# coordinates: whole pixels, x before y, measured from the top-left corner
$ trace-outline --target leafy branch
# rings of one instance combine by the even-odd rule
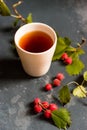
[[[71,46],[71,40],[69,38],[65,37],[64,38],[59,36],[58,36],[57,40],[57,44],[55,52],[53,57],[53,61],[58,60],[60,60],[63,53],[65,52],[70,56],[68,57],[72,58],[72,64],[69,64],[65,66],[66,72],[70,75],[76,75],[80,73],[84,68],[85,67],[84,63],[80,60],[80,55],[84,54],[85,53],[83,49],[82,50],[82,45],[83,47],[84,43],[86,43],[86,39],[82,38],[82,39],[81,43],[77,43],[77,47],[75,47]],[[23,1],[24,0],[20,0],[16,3],[12,5],[13,10],[14,14],[12,14],[6,3],[5,4],[4,0],[0,0],[0,14],[3,16],[11,16],[15,18],[16,18],[14,22],[14,26],[18,26],[17,25],[20,20],[23,23],[21,24],[31,23],[32,21],[32,15],[30,12],[27,17],[28,18],[24,18],[18,11],[17,8]]]
[[[75,96],[79,97],[80,98],[86,98],[87,96],[87,91],[84,84],[85,84],[86,81],[87,83],[87,71],[85,71],[83,75],[83,80],[81,84],[77,83],[79,82],[73,81],[72,81],[63,86],[58,92],[58,97],[62,105],[64,105],[68,103],[69,102],[70,102],[71,97],[71,93],[69,88],[71,87],[68,87],[72,84],[74,84],[76,86],[73,90],[72,94]],[[61,129],[61,128],[64,129],[68,129],[65,127],[70,126],[71,123],[70,114],[67,110],[68,109],[62,108],[58,111],[53,111],[52,116],[52,118],[56,126]]]
[[[85,66],[84,64],[80,59],[80,55],[84,54],[85,53],[83,49],[82,50],[82,46],[86,43],[86,39],[84,38],[83,37],[81,43],[77,43],[77,47],[75,47],[71,46],[71,42],[72,43],[70,39],[66,37],[63,38],[63,37],[58,36],[56,49],[53,57],[53,61],[57,60],[61,60],[61,55],[62,57],[63,53],[67,53],[70,58],[71,56],[72,60],[72,64],[67,64],[69,65],[65,64],[66,66],[65,65],[66,70],[69,75],[76,75],[80,73]]]
[[[11,16],[21,20],[22,22],[26,24],[26,19],[17,11],[16,7],[20,5],[20,3],[21,5],[23,1],[21,0],[17,2],[18,3],[13,4],[12,8],[13,6],[13,10],[15,14],[16,15],[11,14]]]
[[[31,23],[32,21],[32,15],[30,12],[27,17],[28,18],[25,18],[20,14],[16,8],[21,4],[22,4],[23,0],[21,0],[14,4],[12,6],[14,14],[12,14],[9,8],[5,2],[3,1],[5,0],[0,0],[0,14],[3,16],[11,16],[17,19],[16,20],[14,23],[15,27],[20,19],[22,23],[26,24],[27,23]]]
[[[58,98],[59,96],[60,101],[63,105],[67,104],[70,100],[71,98],[70,94],[71,96],[71,93],[69,87],[71,84],[75,84],[76,87],[74,88],[72,93],[73,95],[78,97],[81,98],[86,98],[87,96],[87,91],[84,84],[85,84],[86,81],[87,83],[87,71],[85,71],[83,75],[83,80],[81,84],[77,83],[76,81],[72,81],[68,83],[64,86],[62,87],[58,93]]]
[[[71,75],[79,74],[84,67],[84,66],[83,62],[79,59],[79,56],[85,53],[82,49],[81,49],[84,44],[86,41],[83,37],[81,43],[78,43],[76,48],[71,46],[71,40],[69,38],[65,37],[63,38],[58,36],[56,49],[53,57],[53,61],[58,60],[60,60],[63,53],[65,52],[71,57],[72,57],[73,62],[72,63],[72,64],[66,66],[66,71]],[[77,88],[73,89],[73,95],[78,97],[83,98],[87,97],[87,92],[84,86],[84,83],[87,82],[87,71],[86,71],[83,76],[84,79],[81,84],[78,84],[78,83],[74,81],[70,82],[61,88],[59,92],[58,93],[59,98],[61,103],[64,104],[68,103],[69,102],[71,97],[71,93],[69,89],[69,87],[71,84],[75,84]],[[16,18],[15,22],[14,23],[15,27],[17,25],[20,20],[23,24],[30,23],[32,22],[32,15],[30,12],[27,17],[28,18],[25,18],[20,14],[16,8],[24,1],[21,0],[14,4],[12,6],[14,14],[12,14],[6,3],[5,4],[4,0],[0,0],[0,15],[5,16],[10,16]],[[70,114],[67,109],[63,108],[58,109],[60,110],[56,110],[52,112],[52,118],[56,126],[61,129],[67,129],[68,125],[69,127],[71,123],[71,119]]]

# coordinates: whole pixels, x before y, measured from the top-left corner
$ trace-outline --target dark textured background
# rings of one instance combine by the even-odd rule
[[[75,80],[81,81],[81,76],[84,71],[87,70],[87,56],[86,54],[80,57],[85,64],[85,68],[80,75],[76,76],[69,76],[66,72],[64,66],[61,65],[60,62],[52,62],[51,67],[48,73],[45,75],[41,77],[37,78],[33,78],[27,75],[23,70],[21,66],[19,58],[17,56],[14,51],[12,47],[11,42],[13,39],[16,29],[12,29],[12,24],[14,20],[14,18],[10,17],[4,17],[0,16],[0,130],[57,130],[57,127],[52,124],[53,123],[43,118],[42,114],[36,115],[31,111],[31,105],[30,105],[34,98],[38,96],[39,97],[43,100],[46,100],[50,102],[55,102],[60,106],[59,102],[54,100],[52,97],[53,94],[57,98],[57,94],[58,88],[54,88],[53,91],[49,92],[45,92],[43,89],[45,84],[51,81],[52,81],[53,76],[54,78],[57,72],[63,72],[65,76],[65,80],[64,78],[63,83],[64,84],[70,81]],[[32,13],[34,23],[35,22],[43,22],[49,25],[55,29],[61,36],[65,36],[69,37],[72,41],[73,46],[74,44],[75,46],[77,42],[80,42],[82,37],[83,37],[87,38],[87,0],[32,0],[25,0],[22,5],[19,6],[18,9],[23,16],[25,17],[29,14],[27,13]],[[87,128],[87,100],[85,99],[79,99],[75,97],[72,97],[71,101],[65,107],[71,112],[72,124],[68,130],[86,130]],[[10,9],[12,10],[12,4],[16,2],[18,0],[5,0]],[[87,46],[86,44],[83,48],[87,54]]]

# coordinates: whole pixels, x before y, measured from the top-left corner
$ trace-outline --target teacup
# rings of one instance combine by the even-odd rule
[[[22,65],[24,69],[27,74],[36,77],[41,76],[47,73],[50,68],[52,60],[53,55],[55,51],[57,40],[57,38],[55,30],[51,27],[46,24],[37,22],[33,22],[33,23],[26,24],[20,27],[15,34],[15,36],[14,38],[17,51],[21,61]]]

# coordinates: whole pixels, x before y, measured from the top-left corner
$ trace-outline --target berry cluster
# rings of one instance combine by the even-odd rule
[[[34,101],[34,111],[37,113],[39,113],[43,111],[44,113],[44,117],[49,118],[51,118],[51,115],[52,111],[57,110],[58,110],[58,106],[56,104],[52,103],[49,104],[47,101],[41,101],[40,98],[35,98]]]
[[[70,64],[72,64],[72,58],[68,56],[68,54],[67,53],[63,53],[61,57],[61,58],[64,62],[65,63],[69,65]]]
[[[58,73],[52,83],[53,84],[49,83],[45,85],[45,90],[48,91],[52,89],[54,85],[55,86],[60,86],[61,85],[61,81],[65,78],[63,74],[64,73]]]

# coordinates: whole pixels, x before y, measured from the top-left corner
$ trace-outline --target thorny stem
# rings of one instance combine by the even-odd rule
[[[15,14],[16,15],[11,14],[11,16],[22,20],[24,24],[25,23],[26,23],[25,17],[24,19],[23,16],[17,11],[16,7],[20,5],[23,1],[21,0],[17,2],[18,3],[13,4],[12,8],[13,6],[13,10]]]

